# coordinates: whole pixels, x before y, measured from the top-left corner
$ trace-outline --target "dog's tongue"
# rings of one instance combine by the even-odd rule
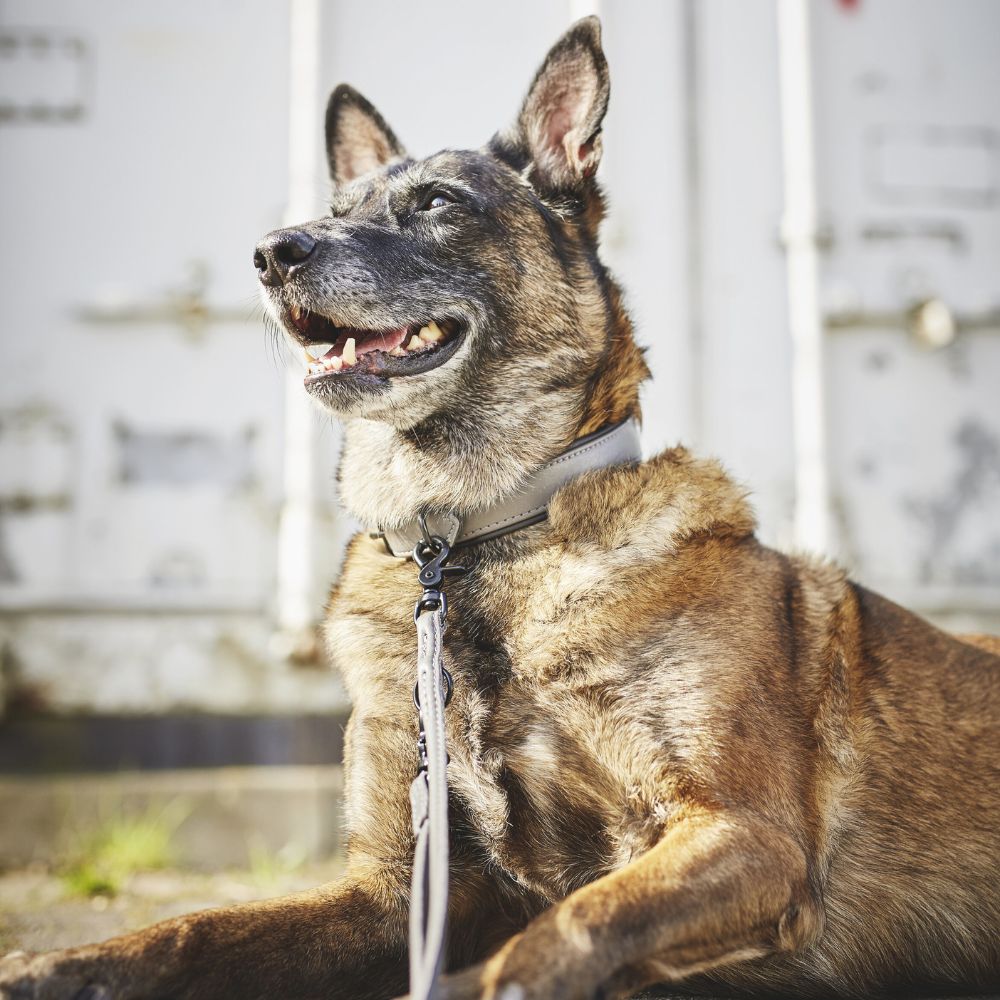
[[[388,352],[402,345],[407,337],[408,327],[404,326],[393,330],[376,332],[370,332],[356,331],[354,335],[356,340],[355,351],[358,355],[373,351],[379,351]]]

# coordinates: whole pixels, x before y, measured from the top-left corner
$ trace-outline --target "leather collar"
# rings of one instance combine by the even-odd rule
[[[546,519],[548,502],[560,488],[584,473],[605,467],[639,461],[642,455],[636,420],[630,419],[580,439],[564,452],[532,473],[518,492],[489,506],[462,516],[454,512],[439,513],[427,512],[424,521],[430,534],[442,537],[451,548],[489,540],[537,523]],[[403,526],[374,533],[372,537],[382,538],[390,555],[411,558],[415,546],[425,536],[419,520],[415,519]]]

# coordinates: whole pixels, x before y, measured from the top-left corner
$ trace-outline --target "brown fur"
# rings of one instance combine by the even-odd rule
[[[461,553],[470,573],[451,584],[446,656],[456,689],[447,711],[452,851],[448,1000],[625,997],[654,983],[682,981],[687,989],[804,997],[935,986],[982,988],[1000,985],[1000,752],[1000,638],[952,637],[847,579],[835,565],[762,547],[744,494],[718,466],[675,448],[640,464],[594,471],[560,490],[541,524]],[[406,914],[412,841],[407,791],[416,766],[412,605],[418,590],[412,564],[390,558],[377,540],[356,536],[327,609],[326,637],[355,705],[346,740],[348,871],[342,882],[300,896],[184,917],[116,941],[53,955],[9,958],[0,973],[6,996],[69,998],[85,983],[99,983],[107,996],[386,998],[405,990]],[[477,413],[459,389],[471,360],[454,361],[433,376],[453,420],[420,425],[425,436],[383,414],[377,422],[348,412],[342,488],[356,516],[375,526],[399,504],[408,511],[449,475],[468,498],[493,481],[462,435]],[[486,443],[527,471],[576,437],[638,411],[637,390],[647,371],[613,284],[570,269],[585,287],[572,307],[580,340],[580,378],[567,377],[557,390],[559,423],[517,424],[517,414],[497,413],[525,436]],[[562,220],[565,240],[587,242],[602,208],[588,173],[599,153],[589,104],[568,134],[568,166],[536,153],[532,182],[553,205],[574,189],[584,209]],[[575,26],[544,64],[574,76],[599,65],[596,23]],[[493,371],[483,408],[517,385]],[[541,238],[525,223],[525,245],[542,254]],[[374,443],[391,449],[392,463],[364,449]],[[583,91],[602,95],[600,69]],[[481,326],[472,335],[473,350],[485,351]],[[561,95],[542,69],[543,93]],[[544,103],[528,98],[525,109],[543,115]],[[551,294],[538,284],[525,297]]]

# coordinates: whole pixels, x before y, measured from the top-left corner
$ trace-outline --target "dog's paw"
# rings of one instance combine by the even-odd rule
[[[110,988],[97,980],[92,967],[67,953],[58,952],[39,954],[17,951],[0,958],[0,1000],[114,1000],[114,994]]]

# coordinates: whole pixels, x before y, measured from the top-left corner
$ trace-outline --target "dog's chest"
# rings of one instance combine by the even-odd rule
[[[467,811],[471,825],[492,861],[522,884],[554,902],[650,849],[660,838],[678,806],[672,765],[662,742],[622,708],[622,702],[606,686],[555,680],[543,685],[514,677],[496,694],[458,690],[449,712],[451,747],[450,783],[458,806]],[[632,695],[621,692],[626,703]]]
[[[662,783],[664,748],[622,716],[616,692],[620,652],[613,630],[581,590],[579,566],[570,578],[561,567],[547,573],[542,566],[518,594],[505,587],[468,586],[465,580],[453,587],[444,657],[455,679],[455,696],[446,713],[450,757],[449,778],[458,827],[467,829],[490,859],[519,882],[549,898],[559,898],[648,849],[656,840],[672,806]],[[416,641],[410,611],[417,588],[407,565],[394,575],[391,589],[385,576],[362,587],[343,588],[333,608],[329,637],[354,700],[363,715],[380,714],[379,705],[398,702],[406,712],[414,677]],[[507,616],[497,609],[512,605],[519,609]]]
[[[555,900],[626,862],[632,854],[646,849],[654,840],[649,822],[651,811],[635,797],[636,810],[626,817],[620,810],[630,792],[622,775],[614,775],[580,730],[588,712],[565,697],[557,707],[516,688],[514,681],[495,703],[475,692],[457,693],[449,731],[450,756],[449,779],[455,806],[466,814],[476,839],[494,862],[524,886]]]

